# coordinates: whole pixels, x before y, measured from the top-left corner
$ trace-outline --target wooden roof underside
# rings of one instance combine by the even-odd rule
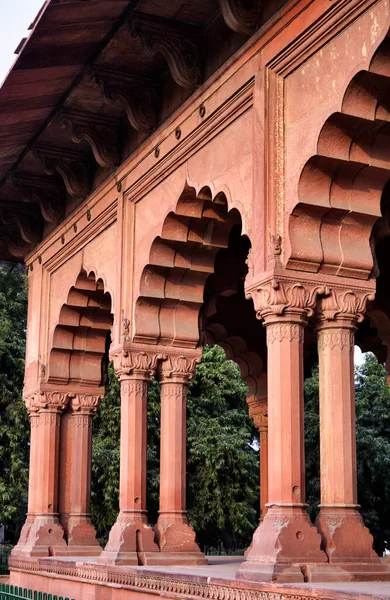
[[[35,245],[69,213],[69,206],[75,207],[90,193],[96,184],[110,174],[175,108],[169,98],[178,97],[181,102],[219,66],[218,60],[209,58],[214,52],[207,31],[214,28],[225,42],[224,61],[261,25],[263,4],[256,0],[54,0],[48,0],[33,23],[29,38],[21,43],[18,56],[0,90],[0,260],[22,261]]]

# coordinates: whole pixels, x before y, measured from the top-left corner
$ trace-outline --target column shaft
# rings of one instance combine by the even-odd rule
[[[264,518],[268,510],[267,506],[269,495],[268,476],[268,427],[263,427],[260,431],[260,519]]]
[[[68,498],[68,512],[65,516],[64,523],[69,549],[73,555],[84,556],[96,556],[101,554],[101,548],[96,538],[96,533],[90,518],[91,476],[92,464],[92,422],[94,413],[97,409],[100,396],[88,394],[75,394],[71,401],[72,412],[66,415],[67,419],[63,421],[62,436],[63,449],[71,455],[67,456],[62,453],[63,463],[62,467],[65,491]]]
[[[120,452],[120,512],[116,522],[111,531],[107,545],[100,558],[101,562],[125,565],[154,564],[158,562],[158,547],[154,539],[155,535],[153,529],[148,526],[146,505],[147,475],[147,404],[149,375],[147,371],[121,377],[121,429]]]
[[[169,523],[175,521],[186,523],[186,408],[187,384],[179,382],[172,383],[164,382],[161,386],[161,438],[160,459],[161,463],[160,472],[160,500],[159,521]]]
[[[321,540],[320,535],[311,523],[306,510],[305,499],[304,422],[303,387],[303,341],[305,320],[303,314],[296,313],[280,317],[273,316],[266,320],[268,355],[268,494],[268,510],[255,533],[246,561],[240,569],[239,576],[242,578],[268,580],[303,581],[301,568],[296,564],[326,562],[326,556],[320,548]]]
[[[66,548],[63,528],[59,525],[58,514],[59,449],[60,415],[64,401],[64,394],[50,394],[50,397],[41,402],[39,409],[32,418],[30,450],[30,458],[31,478],[29,486],[29,512],[17,546],[13,550],[13,555],[41,556],[60,555]]]
[[[320,449],[321,471],[321,509],[316,523],[322,535],[324,548],[331,563],[375,562],[379,560],[372,548],[373,538],[363,523],[357,502],[356,432],[355,413],[354,363],[353,358],[355,324],[353,320],[343,319],[336,319],[331,321],[321,320],[318,329],[319,372],[320,382]]]
[[[183,356],[171,356],[163,365],[160,373],[161,393],[161,436],[160,459],[160,506],[158,522],[155,528],[160,549],[163,556],[164,564],[208,564],[196,543],[194,530],[188,523],[186,513],[186,410],[188,385],[195,369],[196,359],[188,359]]]

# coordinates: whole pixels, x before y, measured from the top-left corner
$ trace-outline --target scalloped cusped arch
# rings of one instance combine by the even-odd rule
[[[381,202],[383,191],[390,176],[390,40],[388,36],[377,50],[370,63],[369,69],[357,73],[350,83],[345,93],[340,112],[332,114],[327,120],[321,131],[317,146],[317,155],[309,159],[301,174],[299,185],[299,201],[289,218],[289,229],[291,252],[286,266],[295,269],[361,279],[368,279],[372,273],[374,262],[370,239],[374,224],[381,215]]]
[[[241,217],[236,209],[228,210],[226,195],[221,192],[213,196],[208,187],[202,188],[198,194],[194,188],[186,186],[179,199],[175,211],[168,214],[163,224],[161,235],[155,238],[152,244],[148,264],[143,270],[140,283],[140,295],[137,300],[135,310],[135,329],[134,342],[157,343],[182,347],[195,348],[199,342],[199,313],[204,300],[204,290],[207,279],[214,273],[214,264],[217,253],[220,249],[228,247],[230,234],[234,226],[241,226]]]
[[[89,387],[99,387],[105,383],[105,363],[104,358],[107,354],[108,341],[113,319],[111,312],[111,296],[104,291],[104,286],[101,279],[97,280],[92,272],[89,276],[83,269],[78,277],[75,284],[70,291],[66,302],[61,309],[58,323],[54,332],[52,348],[50,354],[48,376],[48,382],[60,384],[67,384],[71,383]]]

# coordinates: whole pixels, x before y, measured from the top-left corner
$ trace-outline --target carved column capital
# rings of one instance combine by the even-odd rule
[[[287,280],[281,280],[273,279],[246,291],[246,297],[253,300],[257,318],[264,319],[266,325],[283,320],[292,321],[304,324],[308,317],[312,317],[318,296],[328,295],[329,290],[326,286]]]
[[[188,384],[194,375],[196,366],[196,364],[200,362],[201,358],[200,356],[190,357],[182,355],[168,355],[165,360],[161,363],[159,371],[159,377],[161,382],[178,382]]]
[[[31,394],[26,395],[24,398],[27,410],[30,415],[35,413],[44,411],[57,412],[61,412],[67,407],[69,400],[69,393],[62,391],[45,391],[39,390]]]
[[[354,327],[356,323],[363,321],[368,301],[374,300],[375,296],[373,291],[369,290],[360,290],[338,289],[331,288],[328,295],[322,298],[318,304],[316,312],[317,327],[319,331],[323,325],[327,328],[330,326],[339,327],[343,324],[347,327]]]
[[[148,380],[154,373],[157,367],[159,362],[165,358],[165,355],[156,351],[143,349],[144,348],[130,350],[126,349],[120,349],[110,353],[110,358],[113,362],[116,375],[122,381],[127,378]]]
[[[102,398],[102,395],[77,393],[70,397],[70,407],[73,412],[91,414],[96,413],[100,402]]]

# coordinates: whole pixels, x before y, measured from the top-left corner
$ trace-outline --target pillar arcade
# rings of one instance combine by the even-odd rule
[[[373,538],[361,519],[358,497],[353,362],[354,343],[389,365],[390,316],[389,213],[390,8],[388,0],[307,1],[181,0],[124,0],[84,2],[47,1],[0,92],[0,259],[27,264],[29,299],[24,396],[31,423],[29,502],[25,525],[10,560],[12,583],[30,588],[49,580],[53,594],[75,585],[64,595],[97,594],[104,584],[114,600],[120,600],[117,588],[201,597],[242,599],[261,582],[293,583],[390,579],[390,566],[373,552]],[[218,343],[237,364],[248,387],[248,408],[260,435],[260,522],[244,560],[224,588],[220,582],[182,583],[184,568],[209,569],[186,513],[186,405],[188,388],[205,345]],[[105,548],[100,548],[90,514],[92,421],[104,393],[109,359],[120,383],[120,507]],[[320,461],[321,501],[316,522],[310,520],[305,497],[304,380],[318,362],[320,383]],[[151,376],[161,383],[160,507],[157,523],[149,522],[147,496],[147,398]]]

